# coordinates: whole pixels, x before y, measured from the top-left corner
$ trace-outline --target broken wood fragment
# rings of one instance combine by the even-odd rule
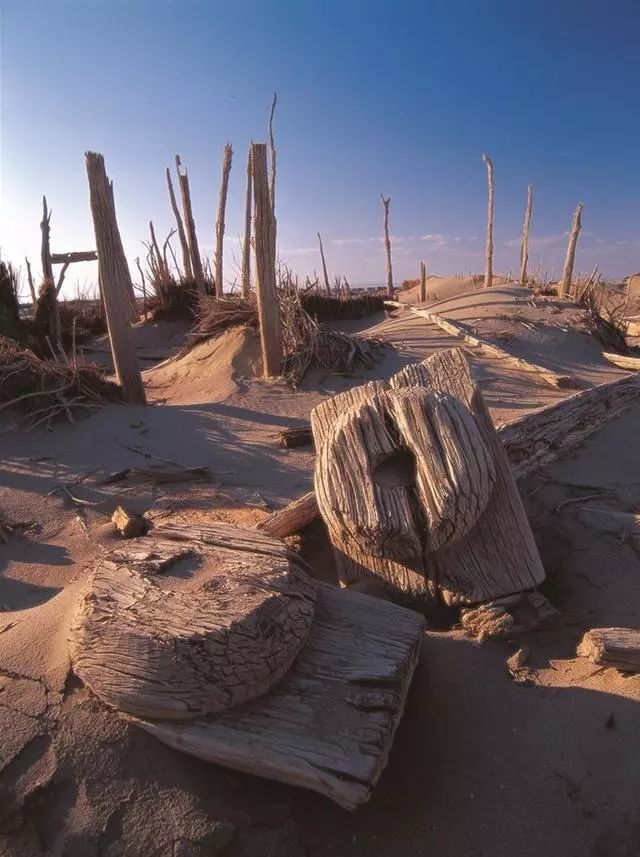
[[[313,437],[310,424],[307,425],[290,427],[282,430],[279,434],[281,445],[285,448],[292,448],[312,444],[313,442]]]
[[[640,358],[608,352],[603,352],[603,357],[611,363],[620,368],[630,371],[636,372],[640,371]]]
[[[592,629],[585,634],[577,649],[577,655],[588,658],[595,664],[608,667],[613,667],[625,672],[640,672],[640,630],[636,629],[611,627]]]
[[[148,530],[149,523],[143,516],[129,511],[123,506],[119,505],[112,514],[111,520],[119,534],[126,539],[135,538],[144,534]]]

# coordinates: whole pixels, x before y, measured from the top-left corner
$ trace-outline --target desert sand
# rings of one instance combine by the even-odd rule
[[[125,502],[154,521],[199,522],[222,520],[250,526],[312,487],[313,453],[309,446],[285,451],[277,442],[280,429],[307,421],[311,408],[328,396],[373,378],[384,378],[440,349],[462,344],[432,323],[403,308],[339,326],[387,342],[376,367],[348,378],[314,370],[297,391],[280,380],[262,380],[256,332],[235,327],[177,359],[167,359],[168,330],[142,324],[134,331],[140,353],[149,357],[143,378],[151,404],[147,408],[112,404],[75,425],[56,423],[50,431],[25,432],[18,413],[0,412],[3,449],[0,501],[3,519],[21,525],[22,532],[0,547],[0,781],[1,855],[35,855],[197,855],[297,857],[319,855],[495,857],[551,855],[621,857],[640,853],[638,700],[640,680],[575,657],[576,644],[587,628],[612,625],[637,627],[640,619],[640,564],[633,548],[583,514],[585,509],[632,511],[640,504],[640,463],[634,449],[640,426],[640,404],[606,425],[570,456],[536,472],[519,486],[548,576],[541,589],[562,615],[558,626],[529,632],[517,642],[530,650],[526,666],[516,682],[504,665],[517,643],[503,640],[480,644],[455,626],[427,630],[410,698],[388,765],[368,805],[350,814],[317,795],[209,765],[169,749],[107,709],[69,671],[66,636],[78,595],[95,559],[116,542],[108,517],[118,502]],[[605,359],[580,307],[509,286],[478,292],[469,281],[429,279],[430,309],[459,322],[513,354],[591,386],[626,376]],[[496,425],[571,394],[494,356],[469,347],[472,366]],[[170,485],[100,484],[108,474],[158,459],[211,468],[212,481]],[[335,580],[330,550],[318,523],[297,544],[319,579]],[[56,487],[74,482],[73,493],[91,505],[74,506]],[[185,329],[172,328],[170,345],[180,345]]]

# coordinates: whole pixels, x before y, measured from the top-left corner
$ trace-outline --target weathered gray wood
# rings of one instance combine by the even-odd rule
[[[68,636],[73,669],[103,702],[125,712],[149,718],[187,718],[232,707],[264,693],[287,672],[310,632],[315,600],[315,587],[299,560],[284,544],[255,531],[249,531],[219,523],[202,529],[168,527],[145,539],[148,546],[159,536],[163,541],[160,549],[166,553],[166,539],[176,538],[176,555],[184,553],[181,543],[186,539],[192,550],[202,557],[201,566],[192,579],[181,584],[177,579],[164,587],[160,578],[150,578],[147,558],[138,571],[141,539],[100,561],[81,602]]]
[[[520,260],[521,264],[520,271],[520,282],[525,286],[527,282],[527,276],[528,254],[530,225],[532,212],[533,190],[532,185],[528,185],[527,196],[527,202],[525,212],[522,235],[521,253]]]
[[[283,538],[297,533],[318,518],[319,512],[315,492],[311,491],[291,502],[281,509],[272,513],[258,525],[259,529],[276,537]]]
[[[604,666],[613,667],[626,672],[640,672],[640,630],[636,629],[610,627],[592,629],[585,634],[577,649],[577,655],[589,658],[593,663]]]
[[[244,235],[244,239],[242,247],[242,282],[241,289],[243,298],[248,298],[251,290],[251,229],[252,219],[251,215],[252,205],[252,179],[251,156],[251,145],[248,151],[246,175],[245,216]]]
[[[384,214],[383,218],[384,238],[386,261],[387,285],[387,296],[392,299],[394,296],[393,273],[392,264],[391,245],[389,229],[389,210],[391,198],[389,197],[385,198],[381,193]]]
[[[37,296],[29,259],[25,257],[26,268],[27,272],[27,279],[34,309],[37,301]]]
[[[282,333],[277,290],[276,286],[275,257],[274,252],[276,223],[270,198],[267,175],[266,144],[253,143],[251,156],[254,199],[254,233],[256,268],[256,286],[264,376],[274,376],[280,374],[283,355]]]
[[[90,195],[90,201],[98,256],[101,291],[105,306],[109,334],[115,370],[119,382],[122,386],[126,400],[132,404],[146,404],[146,399],[136,352],[130,334],[128,319],[131,310],[130,295],[128,289],[131,281],[119,231],[113,201],[112,186],[107,178],[103,156],[97,153],[87,152],[85,156]]]
[[[166,171],[166,177],[171,207],[175,218],[182,255],[183,263],[183,277],[186,282],[193,282],[193,273],[190,253],[184,226],[175,195],[170,170],[167,166]]]
[[[195,222],[193,217],[189,183],[187,170],[182,165],[179,155],[175,155],[175,160],[183,207],[184,223],[194,281],[200,294],[206,295],[206,286],[198,242]]]
[[[46,290],[49,310],[48,323],[48,333],[51,344],[55,350],[61,343],[61,323],[57,297],[57,293],[53,273],[50,245],[50,224],[52,212],[48,210],[46,196],[43,195],[42,201],[43,209],[43,216],[40,224],[41,230],[41,259],[43,274],[42,290]]]
[[[321,235],[318,231],[317,236],[319,243],[319,247],[323,272],[323,277],[325,288],[327,295],[331,295],[331,289],[323,246]]]
[[[565,296],[570,295],[577,242],[581,226],[581,216],[584,203],[579,203],[574,213],[567,249],[562,278],[559,284],[559,295]]]
[[[97,261],[98,257],[96,250],[91,250],[87,251],[74,251],[63,253],[51,253],[51,260],[52,264],[69,264],[81,262],[88,262]]]
[[[227,142],[224,147],[220,190],[219,197],[218,214],[215,229],[215,270],[214,281],[215,293],[218,298],[222,298],[224,294],[223,269],[225,218],[229,179],[232,163],[233,150],[231,144]]]
[[[493,233],[494,211],[494,169],[492,161],[488,155],[483,154],[482,159],[485,164],[487,169],[488,191],[487,216],[486,245],[486,261],[484,285],[485,288],[492,286],[493,270]]]
[[[318,405],[311,414],[316,452],[315,485],[318,505],[328,530],[341,579],[349,583],[371,575],[380,577],[398,593],[416,598],[442,598],[447,604],[474,603],[532,588],[544,579],[544,572],[509,464],[479,390],[472,381],[467,361],[459,349],[438,352],[422,363],[408,366],[390,380],[391,390],[426,389],[428,395],[400,393],[377,395],[373,384],[348,393],[360,402],[348,408],[346,393]],[[412,450],[418,466],[412,475],[391,466],[391,477],[380,481],[375,471],[385,459],[392,458],[389,447]],[[413,395],[424,412],[411,420],[412,433],[398,419],[391,402],[402,402],[405,396],[410,403]],[[363,421],[360,444],[345,441],[345,427],[354,416]],[[445,460],[436,466],[435,452]],[[438,411],[429,395],[440,401]],[[433,428],[437,419],[444,425]]]
[[[419,303],[425,303],[427,299],[426,290],[426,267],[425,263],[421,261],[420,264],[420,276],[419,299]]]

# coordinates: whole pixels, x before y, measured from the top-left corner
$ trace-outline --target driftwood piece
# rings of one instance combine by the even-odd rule
[[[128,319],[131,311],[129,290],[131,282],[117,222],[113,199],[112,186],[106,174],[103,155],[87,151],[85,158],[90,194],[90,202],[98,255],[101,290],[105,305],[109,335],[115,369],[126,399],[131,404],[146,404],[146,398],[137,356],[130,334]]]
[[[419,654],[424,620],[420,615],[389,603],[316,582],[316,602],[309,637],[286,675],[265,694],[230,710],[178,722],[125,715],[127,719],[178,750],[227,767],[318,791],[347,809],[353,809],[367,800],[386,763]],[[97,574],[116,582],[120,591],[133,579],[142,598],[153,584],[143,576],[158,570],[154,563],[165,570],[172,559],[191,554],[207,566],[213,560],[228,567],[242,550],[248,550],[244,562],[251,568],[251,581],[261,583],[261,569],[275,561],[295,562],[302,576],[304,565],[282,542],[254,532],[218,524],[205,527],[160,527],[144,538],[123,544],[100,563]],[[175,691],[176,667],[171,665],[158,690],[165,696]],[[181,672],[177,680],[179,687],[187,680]],[[170,613],[163,608],[161,622]],[[192,596],[193,589],[185,589],[183,594]]]
[[[195,222],[193,217],[188,172],[182,165],[180,155],[175,155],[175,161],[183,208],[184,224],[191,262],[191,267],[198,292],[202,295],[206,295],[206,286],[197,236]]]
[[[577,649],[577,655],[588,658],[595,664],[610,667],[614,667],[625,672],[640,672],[640,630],[636,629],[610,627],[592,629],[585,634]]]
[[[400,594],[416,598],[442,598],[447,604],[474,603],[532,588],[544,579],[544,572],[507,458],[461,349],[438,352],[423,363],[408,366],[391,379],[389,393],[378,383],[349,391],[320,404],[311,413],[316,451],[315,485],[318,505],[328,529],[341,579],[348,583],[372,575],[380,577]],[[378,471],[382,465],[387,471],[381,479]],[[407,408],[399,420],[398,406]]]
[[[485,288],[492,286],[493,270],[493,234],[494,212],[494,193],[495,189],[494,178],[494,167],[491,159],[488,155],[483,154],[482,159],[486,166],[487,170],[488,192],[487,215],[486,246],[486,261],[484,285]]]
[[[384,239],[386,263],[387,285],[387,295],[391,300],[394,296],[393,273],[392,264],[391,245],[389,229],[389,209],[391,200],[390,196],[385,198],[381,193],[381,198],[384,212],[383,219]]]
[[[608,352],[603,352],[603,357],[616,366],[623,369],[636,372],[640,371],[640,358]]]
[[[251,156],[254,199],[254,233],[256,268],[256,286],[264,376],[275,376],[280,374],[283,357],[282,333],[276,284],[275,236],[276,224],[268,186],[266,148],[265,144],[253,143]]]
[[[568,296],[571,292],[573,271],[575,260],[576,247],[581,226],[581,216],[583,207],[583,203],[579,203],[575,210],[573,218],[571,230],[569,236],[566,256],[563,270],[563,274],[560,282],[558,292],[560,296]]]
[[[228,190],[229,179],[232,163],[233,150],[231,144],[227,142],[224,147],[218,213],[215,228],[215,255],[214,259],[215,267],[214,283],[215,293],[218,298],[222,298],[224,294],[223,269],[225,218]]]
[[[559,402],[524,415],[500,426],[497,431],[517,480],[523,479],[536,470],[551,463],[578,446],[591,435],[640,397],[640,377],[634,375],[579,392]],[[315,493],[311,491],[281,509],[274,512],[258,526],[265,531],[282,538],[292,535],[314,521],[319,514]]]
[[[51,253],[50,257],[52,264],[69,264],[81,262],[90,262],[98,260],[98,255],[96,250],[91,250],[87,251],[74,251],[62,253]]]
[[[556,373],[551,370],[511,354],[483,337],[471,333],[467,326],[462,323],[445,318],[438,314],[412,307],[410,311],[428,319],[452,335],[461,337],[472,346],[479,347],[488,353],[503,359],[517,369],[521,371],[536,373],[549,384],[560,388],[577,389],[580,385],[579,381],[571,376]]]
[[[100,561],[72,624],[69,640],[72,663],[75,671],[102,701],[126,713],[153,718],[187,718],[232,707],[264,693],[287,672],[310,632],[315,599],[314,584],[301,567],[299,559],[281,544],[258,533],[220,524],[210,528],[215,545],[208,547],[201,571],[183,589],[167,589],[135,569],[135,563],[116,564],[108,559]],[[165,536],[175,531],[167,528]]]
[[[527,281],[528,250],[529,246],[529,235],[532,211],[533,195],[533,190],[532,185],[528,185],[527,194],[527,202],[525,212],[522,234],[522,239],[520,261],[521,265],[520,270],[520,275],[519,279],[521,284],[526,285]]]
[[[244,234],[244,238],[242,246],[242,275],[241,292],[243,298],[249,298],[251,287],[251,250],[252,198],[253,194],[252,185],[251,146],[248,151],[246,175],[245,213]]]

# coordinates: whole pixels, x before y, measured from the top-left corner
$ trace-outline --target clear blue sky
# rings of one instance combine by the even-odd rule
[[[93,246],[83,154],[88,148],[103,152],[114,185],[119,223],[129,258],[139,255],[150,217],[163,235],[172,225],[163,172],[178,151],[190,172],[199,241],[211,255],[222,149],[228,139],[234,147],[227,230],[231,239],[241,233],[246,152],[249,140],[264,140],[271,93],[277,89],[278,211],[280,255],[302,274],[319,267],[315,233],[322,231],[331,274],[344,273],[352,283],[384,280],[380,192],[390,195],[396,280],[415,275],[421,258],[435,274],[481,270],[486,212],[486,172],[480,154],[489,152],[496,168],[496,270],[517,270],[518,247],[527,183],[535,185],[532,262],[560,266],[573,209],[578,201],[586,203],[577,264],[582,271],[596,264],[613,276],[640,269],[640,3],[635,0],[535,0],[423,0],[415,3],[284,0],[280,2],[180,2],[133,0],[1,0],[1,250],[18,264],[26,252],[37,263],[41,196],[45,192],[53,210],[52,245],[55,252]],[[227,275],[232,276],[233,240],[227,241]]]

